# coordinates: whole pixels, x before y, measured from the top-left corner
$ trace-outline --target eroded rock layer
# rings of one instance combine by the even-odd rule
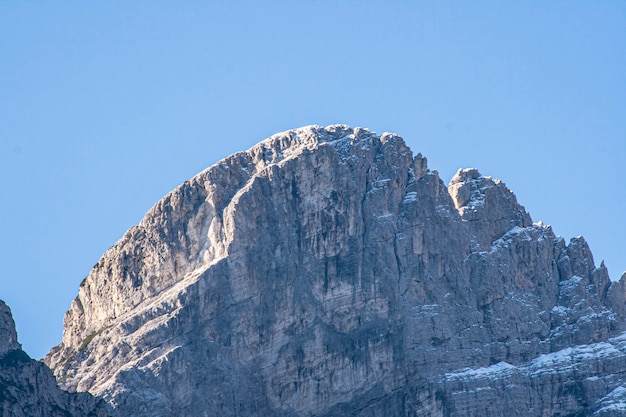
[[[612,284],[603,265],[596,268],[589,248],[581,237],[567,243],[547,226],[532,223],[530,216],[501,181],[486,177],[474,169],[460,170],[447,187],[419,154],[415,157],[399,136],[340,126],[313,126],[278,134],[245,151],[224,159],[172,191],[100,259],[82,285],[66,317],[63,341],[45,358],[65,388],[89,392],[104,398],[123,416],[329,416],[504,415],[572,415],[581,414],[614,415],[625,407],[624,280]]]

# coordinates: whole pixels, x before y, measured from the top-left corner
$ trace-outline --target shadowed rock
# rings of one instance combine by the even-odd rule
[[[0,414],[4,417],[101,417],[108,416],[106,404],[102,400],[98,400],[86,393],[70,393],[60,390],[52,373],[45,364],[30,358],[21,348],[18,342],[14,323],[10,310],[6,304],[0,300]]]

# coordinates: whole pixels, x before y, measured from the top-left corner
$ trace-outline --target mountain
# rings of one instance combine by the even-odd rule
[[[169,193],[103,255],[80,286],[79,293],[66,315],[63,341],[44,358],[64,388],[74,391],[87,391],[107,401],[120,416],[534,416],[618,416],[626,412],[626,276],[612,283],[603,264],[596,268],[589,247],[581,236],[566,242],[547,226],[535,223],[504,183],[471,169],[459,170],[447,187],[420,153],[415,158],[400,136],[340,125],[325,127],[311,126],[274,135],[248,150],[223,159]]]
[[[52,373],[45,364],[32,359],[22,350],[17,338],[14,322],[10,310],[6,304],[0,300],[0,416],[5,417],[101,417],[108,416],[107,405],[101,400],[96,399],[87,393],[68,393],[59,388]]]

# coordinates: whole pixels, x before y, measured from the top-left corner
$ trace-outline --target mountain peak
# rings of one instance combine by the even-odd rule
[[[372,141],[379,141],[383,143],[390,141],[399,141],[404,144],[403,140],[395,134],[385,133],[378,135],[366,128],[352,127],[340,124],[325,126],[311,125],[275,134],[251,148],[246,152],[257,165],[261,161],[265,163],[277,163],[283,159],[297,157],[300,153],[314,150],[324,145],[331,145],[337,148],[342,154],[350,153],[350,146],[357,146],[357,142],[364,147],[371,145]]]
[[[573,240],[569,245],[554,235],[551,228],[532,224],[531,218],[504,183],[471,169],[460,170],[447,187],[419,153],[415,158],[400,136],[341,125],[309,126],[276,134],[247,150],[223,159],[167,194],[99,260],[83,283],[66,316],[63,340],[45,359],[66,388],[96,394],[118,408],[120,415],[161,416],[176,414],[291,416],[320,415],[461,415],[488,408],[493,416],[535,408],[539,415],[589,413],[621,385],[626,369],[600,366],[583,352],[605,346],[614,363],[624,363],[626,348],[619,335],[625,329],[624,285],[610,282],[605,268],[596,268],[585,241]],[[542,356],[555,361],[576,345],[578,354],[564,370],[541,360]],[[574,396],[567,384],[573,378],[598,381]]]

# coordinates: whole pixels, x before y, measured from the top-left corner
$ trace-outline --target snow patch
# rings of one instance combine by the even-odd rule
[[[372,184],[373,188],[383,188],[388,185],[388,183],[392,180],[389,178],[383,178],[385,179],[381,179],[377,180]]]
[[[403,203],[412,203],[417,202],[417,192],[407,192],[403,200]]]
[[[626,412],[626,387],[622,386],[618,386],[606,396],[597,402],[601,404],[608,403],[598,410],[595,414],[600,414],[607,411],[615,411]]]
[[[473,369],[468,368],[455,372],[445,374],[445,378],[453,380],[458,379],[473,379],[496,378],[502,378],[509,375],[518,368],[506,362],[500,362],[492,366]]]

